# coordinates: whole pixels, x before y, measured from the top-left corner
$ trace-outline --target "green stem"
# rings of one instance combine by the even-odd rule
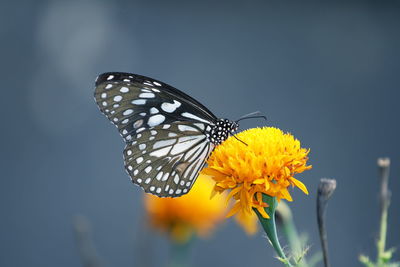
[[[170,267],[186,267],[190,266],[189,262],[191,246],[193,240],[188,240],[187,242],[181,243],[173,241],[171,241],[170,259],[169,266]]]
[[[302,243],[299,236],[295,223],[294,224],[292,213],[290,209],[285,203],[281,203],[280,209],[278,209],[278,218],[281,219],[277,221],[279,225],[279,221],[282,227],[282,229],[293,252],[294,253],[300,256],[301,255],[302,257],[300,261],[296,266],[299,267],[304,267],[308,266],[303,250]]]
[[[388,188],[389,173],[390,167],[390,161],[387,157],[378,159],[378,164],[380,175],[381,183],[380,198],[381,210],[380,225],[379,238],[377,242],[377,262],[379,266],[385,262],[385,250],[387,231],[387,224],[388,210],[390,203],[390,192]]]
[[[276,252],[284,264],[288,267],[292,267],[292,266],[284,253],[279,241],[277,234],[275,219],[275,213],[277,205],[277,201],[275,197],[273,197],[263,194],[263,201],[269,205],[269,207],[266,207],[265,210],[270,217],[269,219],[264,218],[256,209],[254,209],[261,223],[263,228]]]
[[[385,253],[385,249],[387,230],[387,209],[386,209],[381,212],[380,228],[380,235],[379,239],[377,243],[378,257],[378,264],[382,264],[384,263]]]

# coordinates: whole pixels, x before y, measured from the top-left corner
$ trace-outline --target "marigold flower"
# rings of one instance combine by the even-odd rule
[[[297,173],[300,173],[313,167],[307,164],[309,150],[300,147],[300,141],[294,138],[291,134],[282,132],[280,129],[270,127],[249,129],[236,135],[236,137],[247,144],[247,146],[237,140],[233,136],[229,138],[215,149],[208,160],[208,167],[203,170],[202,173],[212,176],[215,182],[214,191],[220,193],[226,190],[230,190],[227,200],[234,199],[235,203],[228,216],[241,212],[251,213],[253,208],[257,209],[264,218],[270,218],[264,209],[268,204],[263,201],[262,195],[263,193],[272,197],[276,197],[278,201],[282,198],[292,202],[292,198],[288,190],[289,185],[295,186],[302,190],[305,194],[308,194],[307,187],[293,176]]]
[[[174,241],[181,243],[188,241],[194,233],[200,236],[205,236],[209,235],[215,226],[224,219],[226,212],[226,206],[223,196],[217,196],[211,199],[210,195],[212,191],[214,183],[207,175],[200,175],[193,187],[188,194],[178,198],[161,198],[149,194],[145,194],[145,208],[151,223],[154,227],[169,234]]]

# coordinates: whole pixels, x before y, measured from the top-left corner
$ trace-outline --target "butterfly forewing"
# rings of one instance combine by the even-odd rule
[[[143,76],[126,73],[106,73],[99,76],[96,81],[95,98],[100,109],[117,128],[127,144],[124,151],[125,166],[134,183],[138,184],[147,192],[161,196],[179,196],[188,192],[192,186],[214,146],[208,139],[206,134],[215,123],[217,119],[209,110],[194,99],[173,87],[159,81]]]
[[[191,121],[196,120],[211,124],[215,123],[217,118],[205,107],[194,99],[175,88],[162,82],[146,77],[138,75],[126,73],[106,73],[99,76],[96,82],[95,99],[100,109],[118,128],[126,141],[130,141],[134,133],[141,128],[150,128],[161,123],[169,123],[175,121]]]

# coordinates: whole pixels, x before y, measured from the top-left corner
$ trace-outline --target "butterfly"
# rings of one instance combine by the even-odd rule
[[[238,121],[218,118],[202,104],[183,92],[163,82],[147,77],[135,74],[116,72],[110,72],[98,75],[95,85],[95,100],[100,110],[118,129],[126,144],[123,154],[125,168],[131,178],[132,182],[143,188],[145,192],[162,197],[177,197],[189,192],[212,151],[238,129]]]

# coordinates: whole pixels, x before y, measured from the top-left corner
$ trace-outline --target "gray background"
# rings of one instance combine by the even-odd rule
[[[236,2],[176,1],[67,1],[61,2],[26,1],[3,1],[0,8],[2,113],[0,203],[0,266],[79,266],[80,262],[72,229],[73,217],[78,214],[86,216],[92,225],[94,243],[106,266],[139,266],[141,243],[149,242],[152,266],[162,266],[167,256],[167,242],[155,235],[142,236],[142,191],[131,184],[123,168],[122,155],[123,143],[116,130],[97,109],[92,97],[95,77],[104,71],[126,71],[150,76],[174,85],[199,100],[219,116],[235,119],[246,113],[259,110],[268,116],[267,124],[289,131],[302,141],[303,146],[311,148],[310,161],[314,169],[298,176],[308,187],[311,194],[305,197],[298,189],[293,190],[295,220],[300,230],[310,234],[311,254],[319,250],[315,213],[315,194],[319,177],[337,178],[338,188],[329,205],[328,225],[333,266],[360,266],[356,259],[361,252],[374,255],[378,218],[376,157],[387,156],[392,158],[391,183],[393,195],[389,224],[388,245],[400,247],[400,220],[398,209],[400,202],[399,126],[400,8],[399,3],[384,1],[359,2],[249,1]],[[261,233],[249,239],[235,223],[229,220],[208,240],[195,242],[191,260],[194,266],[281,266]],[[241,124],[245,128],[265,125],[263,121],[253,120]]]

